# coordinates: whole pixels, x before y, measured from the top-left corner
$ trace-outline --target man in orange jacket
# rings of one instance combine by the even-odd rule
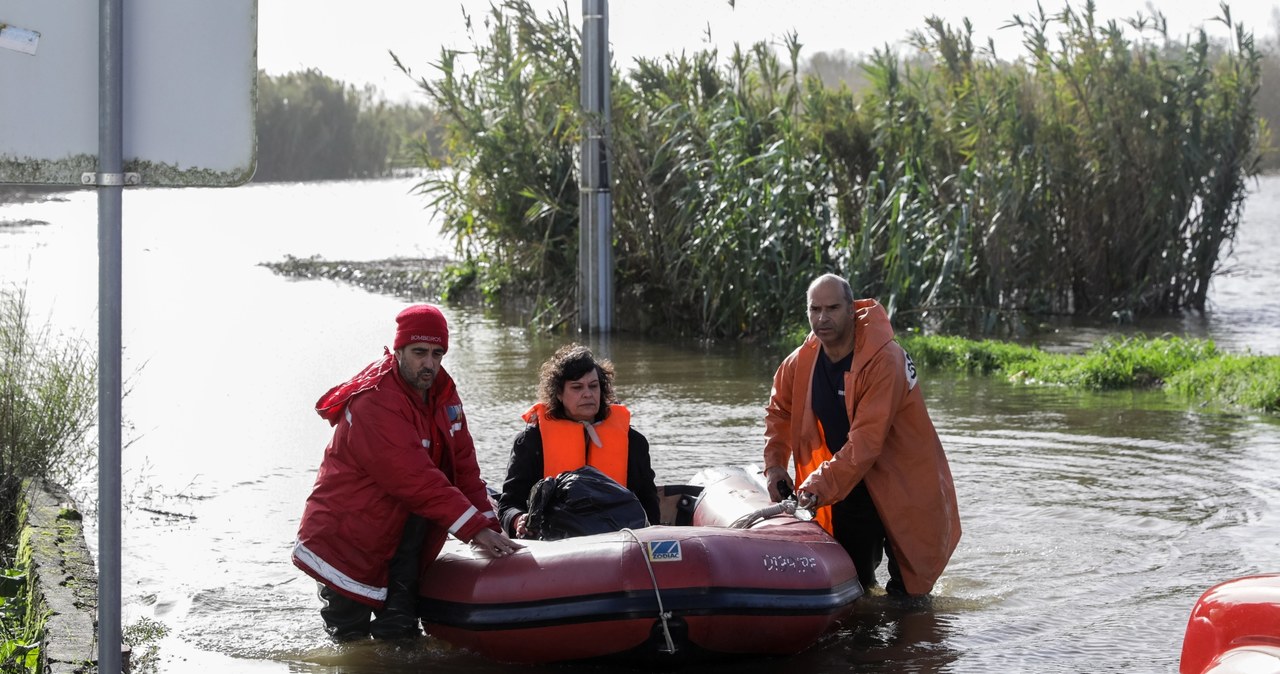
[[[779,485],[796,490],[798,505],[819,508],[817,520],[849,551],[864,587],[877,586],[875,571],[885,555],[888,559],[889,578],[885,590],[891,594],[924,595],[930,593],[958,544],[961,531],[954,485],[947,458],[927,411],[912,360],[896,342],[886,311],[873,299],[855,300],[847,280],[829,273],[814,280],[807,291],[808,313],[812,333],[777,369],[766,414],[765,476],[772,499],[781,500]],[[796,468],[795,482],[788,473],[789,462]]]

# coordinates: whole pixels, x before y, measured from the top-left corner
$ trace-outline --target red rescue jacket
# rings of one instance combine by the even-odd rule
[[[347,382],[331,389],[317,404],[317,412],[336,426],[326,450],[312,492],[306,503],[292,557],[294,564],[312,577],[351,598],[379,608],[386,599],[389,561],[398,545],[410,512],[426,518],[429,526],[420,561],[424,570],[435,558],[449,533],[468,542],[483,528],[499,530],[476,459],[474,445],[454,382],[441,367],[426,400],[400,377],[393,354],[388,349],[383,357]]]

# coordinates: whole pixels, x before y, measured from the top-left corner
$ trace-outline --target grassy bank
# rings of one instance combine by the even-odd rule
[[[19,507],[25,484],[45,479],[64,484],[90,467],[95,453],[89,439],[97,419],[96,362],[93,349],[81,340],[64,338],[32,325],[23,290],[0,289],[0,570],[0,656],[0,672],[35,672],[39,655],[39,644],[46,617],[43,607],[31,599],[28,559],[18,553],[17,542],[22,523]]]
[[[954,337],[907,334],[898,338],[917,364],[924,367],[986,375],[1005,376],[1011,380],[1032,384],[1057,385],[1094,391],[1145,388],[1157,388],[1195,404],[1270,413],[1280,412],[1280,357],[1221,353],[1212,341],[1177,338],[1111,338],[1098,343],[1083,354],[1050,353],[1037,348],[990,340],[972,340]]]

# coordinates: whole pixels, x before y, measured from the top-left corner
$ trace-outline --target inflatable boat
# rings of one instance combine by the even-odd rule
[[[794,654],[810,646],[848,614],[863,591],[848,553],[815,523],[800,519],[771,503],[757,473],[743,468],[722,468],[702,472],[688,485],[661,487],[663,524],[553,541],[522,541],[527,547],[508,557],[492,558],[452,539],[421,580],[419,612],[427,634],[501,662],[528,664],[616,657],[646,661],[673,662],[737,656]]]
[[[1179,674],[1280,674],[1280,574],[1267,574],[1239,578],[1221,583],[1204,592],[1193,608],[1186,631],[1180,661]]]

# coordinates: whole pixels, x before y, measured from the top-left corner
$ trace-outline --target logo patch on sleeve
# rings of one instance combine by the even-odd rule
[[[904,350],[905,364],[905,373],[908,384],[908,390],[912,390],[916,385],[918,381],[918,374],[916,366],[910,356]]]

